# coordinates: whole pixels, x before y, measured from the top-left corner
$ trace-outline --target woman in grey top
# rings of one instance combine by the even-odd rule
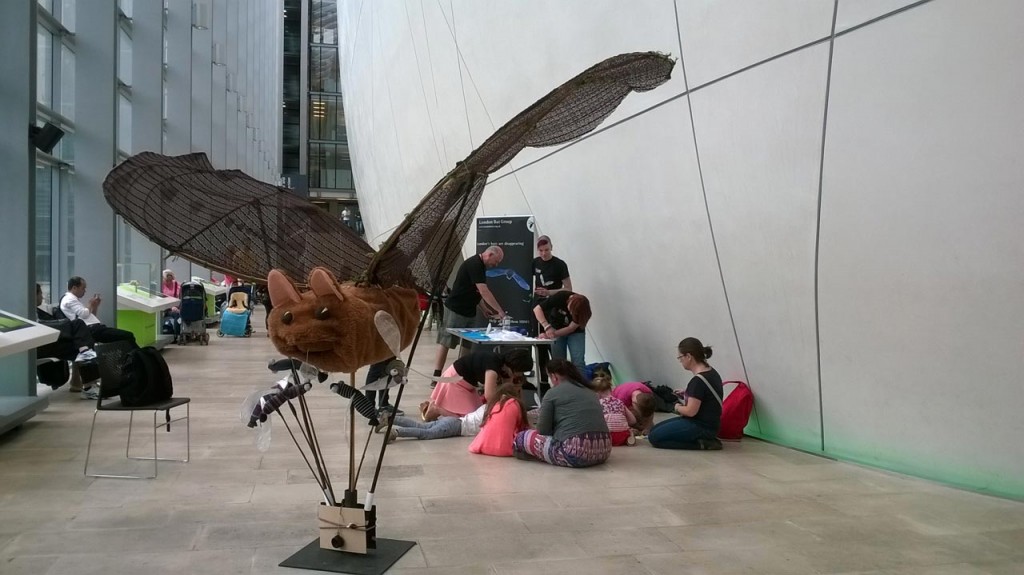
[[[524,431],[517,434],[514,440],[514,454],[521,459],[538,459],[554,465],[566,467],[588,467],[605,462],[612,451],[612,443],[599,399],[595,393],[583,384],[584,378],[573,364],[563,359],[556,359],[549,362],[546,368],[552,388],[544,397],[541,403],[537,429]]]

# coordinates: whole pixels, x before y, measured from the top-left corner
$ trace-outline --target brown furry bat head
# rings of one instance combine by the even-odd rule
[[[411,289],[396,287],[385,289],[377,287],[358,287],[350,283],[339,283],[329,271],[323,268],[314,268],[308,279],[309,291],[300,293],[290,279],[278,270],[272,270],[268,276],[268,288],[273,307],[269,317],[269,331],[272,342],[281,353],[315,366],[324,371],[351,373],[364,366],[390,358],[393,354],[378,332],[374,322],[375,312],[383,310],[392,315],[400,328],[402,349],[410,344],[415,332],[419,314],[416,292]]]

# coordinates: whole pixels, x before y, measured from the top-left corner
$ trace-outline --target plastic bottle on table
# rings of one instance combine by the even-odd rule
[[[501,329],[506,332],[510,331],[511,325],[511,318],[507,313],[501,320]]]

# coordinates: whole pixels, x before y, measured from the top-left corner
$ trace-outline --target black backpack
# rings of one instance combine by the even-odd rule
[[[140,349],[134,350],[127,355],[123,369],[123,379],[119,394],[123,405],[127,407],[134,407],[148,405],[161,402],[170,399],[173,395],[172,379],[167,364],[157,349],[150,347],[145,347]]]
[[[650,380],[642,382],[651,389],[653,395],[655,407],[655,411],[659,412],[674,413],[674,406],[679,399],[670,387],[662,385],[655,386]]]

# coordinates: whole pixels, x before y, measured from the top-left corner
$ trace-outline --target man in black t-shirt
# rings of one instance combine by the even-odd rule
[[[572,286],[567,265],[563,260],[552,255],[552,244],[548,236],[542,234],[537,241],[537,248],[539,256],[533,259],[534,291],[534,305],[539,304],[543,299],[551,296],[560,291],[572,291]]]
[[[561,292],[571,292],[572,286],[567,264],[561,259],[552,255],[552,242],[548,236],[542,235],[537,240],[536,245],[539,256],[533,259],[534,295],[531,309],[540,304],[549,297]],[[549,358],[549,351],[547,347],[540,345],[537,349],[538,356],[537,360],[540,382],[544,386],[547,382],[546,365]],[[531,314],[529,325],[529,335],[536,337],[539,333],[538,324],[535,317]]]
[[[434,375],[440,376],[447,358],[448,350],[455,347],[459,339],[448,333],[448,328],[484,327],[477,320],[477,307],[481,306],[485,316],[502,318],[506,315],[503,307],[499,304],[486,284],[486,269],[496,267],[503,259],[503,250],[497,246],[490,246],[484,252],[466,259],[458,269],[453,285],[445,302],[444,325],[438,332],[438,345],[436,357]],[[463,344],[461,356],[468,350],[468,344]]]

